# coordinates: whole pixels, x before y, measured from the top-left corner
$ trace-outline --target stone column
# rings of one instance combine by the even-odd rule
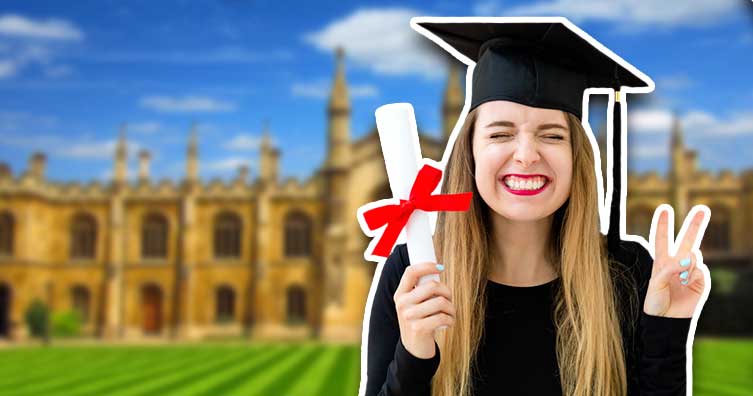
[[[178,337],[192,339],[198,336],[195,326],[194,309],[194,291],[195,275],[194,267],[197,260],[195,246],[197,242],[196,209],[196,200],[198,192],[198,183],[188,183],[181,207],[181,226],[179,231],[181,236],[181,243],[177,268],[176,280],[177,284],[177,297],[176,301],[178,305],[177,332]]]
[[[122,288],[123,282],[123,268],[125,257],[125,222],[123,196],[120,190],[116,184],[116,194],[111,198],[110,215],[111,225],[109,243],[110,260],[106,265],[104,273],[105,293],[105,304],[103,337],[109,339],[120,338],[123,334],[123,292]]]

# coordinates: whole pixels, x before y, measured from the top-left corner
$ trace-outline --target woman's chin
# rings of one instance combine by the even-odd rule
[[[506,206],[505,210],[501,211],[494,210],[495,213],[509,221],[522,222],[529,222],[541,220],[550,216],[553,212],[548,214],[540,211],[541,208],[534,209],[529,207],[530,208],[520,208],[517,210]]]

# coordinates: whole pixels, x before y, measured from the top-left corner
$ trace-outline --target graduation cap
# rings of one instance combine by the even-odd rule
[[[565,18],[553,17],[520,18],[514,17],[488,18],[484,17],[416,17],[411,19],[412,28],[430,39],[467,65],[474,65],[469,112],[484,102],[495,100],[507,100],[534,107],[557,109],[569,112],[582,119],[585,89],[602,88],[606,92],[615,91],[615,101],[622,102],[613,109],[612,169],[612,190],[609,217],[608,241],[611,248],[620,240],[621,165],[623,140],[621,111],[626,93],[645,93],[653,91],[655,82],[598,42]]]

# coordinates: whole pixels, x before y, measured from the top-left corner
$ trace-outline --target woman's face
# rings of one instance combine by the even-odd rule
[[[528,221],[541,219],[551,215],[564,204],[570,193],[572,174],[572,153],[570,131],[563,111],[532,107],[508,101],[489,101],[478,106],[472,145],[475,164],[475,182],[481,197],[494,212],[508,219],[518,221]]]

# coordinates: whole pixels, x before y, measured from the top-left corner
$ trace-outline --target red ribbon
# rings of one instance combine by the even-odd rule
[[[408,201],[400,198],[400,204],[389,204],[374,208],[364,212],[364,219],[370,230],[375,230],[387,224],[386,230],[382,233],[372,254],[381,257],[388,257],[401,231],[408,221],[413,211],[417,209],[424,211],[464,211],[469,209],[472,196],[471,192],[452,194],[430,195],[441,179],[442,171],[427,164],[420,169],[413,184]]]

